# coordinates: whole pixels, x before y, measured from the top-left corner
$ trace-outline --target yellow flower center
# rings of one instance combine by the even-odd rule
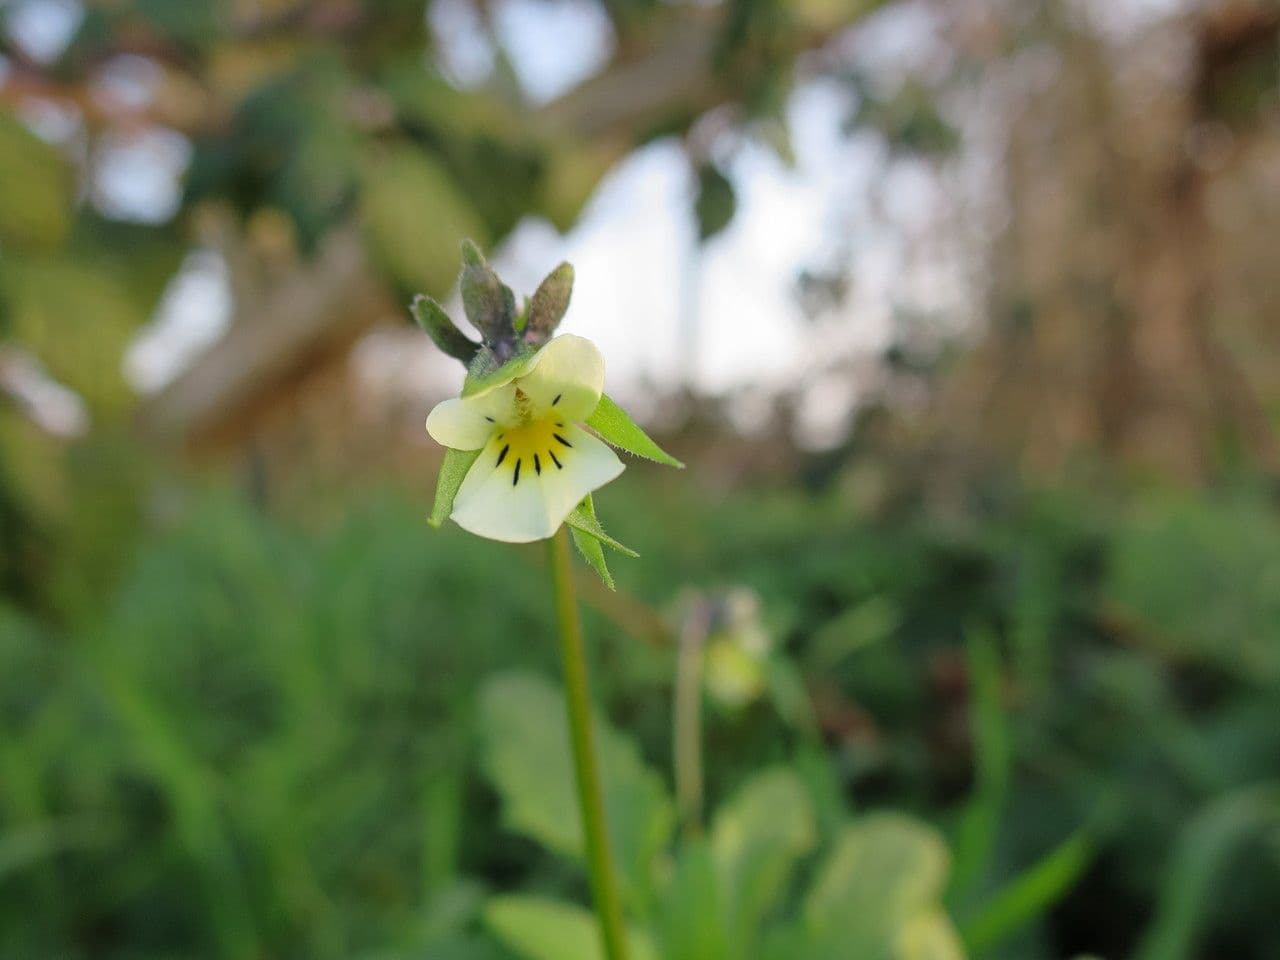
[[[567,435],[567,422],[554,414],[535,420],[527,420],[517,426],[503,428],[494,435],[493,443],[496,448],[496,468],[511,470],[513,485],[518,485],[522,477],[540,476],[544,470],[562,470],[573,445]]]

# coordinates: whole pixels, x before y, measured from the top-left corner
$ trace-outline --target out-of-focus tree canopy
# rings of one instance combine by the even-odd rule
[[[494,33],[491,4],[451,2],[455,15],[470,16],[495,50],[496,64],[487,82],[468,88],[449,82],[446,54],[431,29],[432,4],[417,0],[309,0],[305,2],[101,2],[80,6],[28,0],[9,6],[0,125],[0,237],[6,260],[0,280],[8,335],[35,352],[53,376],[85,397],[95,417],[118,418],[133,406],[119,372],[122,346],[148,315],[190,244],[220,247],[230,268],[236,323],[254,329],[215,371],[221,390],[169,397],[159,426],[183,433],[219,419],[219,403],[241,400],[300,359],[309,340],[339,339],[414,292],[446,293],[456,273],[458,241],[466,236],[492,246],[526,215],[542,216],[561,229],[571,226],[602,174],[629,150],[655,136],[685,131],[710,110],[721,107],[733,123],[776,144],[796,58],[830,39],[865,6],[849,2],[747,0],[721,5],[601,2],[613,36],[612,53],[598,72],[550,103],[531,104]],[[182,181],[175,207],[119,208],[120,151],[151,146],[173,152],[169,173]],[[732,212],[732,189],[703,156],[693,158],[705,168],[697,209],[709,236]],[[50,58],[22,43],[21,19],[78,16],[71,40]],[[300,278],[315,292],[309,300],[279,296]],[[364,303],[356,306],[341,288],[360,287]]]

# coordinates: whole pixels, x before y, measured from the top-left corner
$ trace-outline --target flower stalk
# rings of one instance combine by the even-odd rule
[[[686,836],[693,837],[700,835],[703,801],[703,784],[701,696],[704,648],[710,619],[708,605],[702,597],[695,597],[683,619],[678,640],[672,727],[675,787],[679,821]]]
[[[569,539],[562,526],[547,542],[565,685],[568,719],[580,812],[594,905],[599,922],[605,955],[610,960],[626,960],[628,954],[617,882],[609,846],[602,789],[592,726],[586,661],[580,619],[574,594]]]

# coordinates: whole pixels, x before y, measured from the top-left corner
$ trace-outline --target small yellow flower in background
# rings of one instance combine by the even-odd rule
[[[522,365],[517,365],[506,382],[489,382],[481,392],[443,401],[431,411],[425,426],[439,444],[460,451],[480,450],[455,496],[451,518],[461,527],[480,536],[508,542],[526,542],[551,537],[586,496],[618,476],[625,467],[613,451],[581,425],[594,413],[602,395],[605,361],[596,346],[582,337],[564,334],[550,341]]]
[[[473,534],[501,541],[520,543],[549,538],[567,523],[580,551],[609,587],[614,586],[603,556],[603,545],[632,556],[636,555],[606,534],[596,517],[592,493],[618,476],[625,467],[611,447],[667,465],[684,466],[656,445],[604,391],[604,358],[588,339],[572,335],[552,337],[569,304],[574,272],[568,263],[556,267],[519,311],[513,294],[500,280],[473,244],[464,243],[460,286],[467,317],[483,336],[480,344],[463,335],[436,301],[420,294],[411,306],[414,317],[441,350],[462,361],[469,370],[460,396],[439,403],[427,417],[427,431],[446,448],[430,522],[437,527],[449,518]]]

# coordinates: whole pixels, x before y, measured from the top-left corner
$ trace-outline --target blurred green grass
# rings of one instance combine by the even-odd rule
[[[1084,490],[1022,491],[997,507],[949,518],[922,510],[868,517],[842,491],[746,490],[726,498],[628,480],[600,499],[605,523],[643,556],[616,564],[625,603],[588,612],[597,693],[607,714],[669,790],[673,656],[627,614],[673,616],[681,591],[741,584],[757,592],[777,661],[801,679],[809,720],[789,708],[776,684],[743,708],[705,707],[708,802],[716,809],[767,767],[795,771],[824,824],[890,807],[938,827],[953,851],[947,904],[974,957],[1142,956],[1146,960],[1222,955],[1245,958],[1280,956],[1280,935],[1269,919],[1280,890],[1274,784],[1280,780],[1280,624],[1275,615],[1280,526],[1264,497],[1245,491],[1195,498],[1156,491],[1122,503]],[[341,520],[310,524],[267,515],[228,493],[199,496],[180,517],[119,552],[115,582],[62,617],[0,610],[0,957],[502,957],[512,955],[485,919],[488,896],[514,893],[586,903],[577,865],[512,831],[502,809],[520,785],[493,780],[482,762],[480,694],[490,676],[516,669],[557,677],[540,554],[425,527],[425,503],[393,493],[363,494]],[[822,861],[822,849],[784,884],[765,917],[783,923]],[[689,957],[761,956],[769,943],[714,946]],[[679,876],[697,886],[696,857]]]

